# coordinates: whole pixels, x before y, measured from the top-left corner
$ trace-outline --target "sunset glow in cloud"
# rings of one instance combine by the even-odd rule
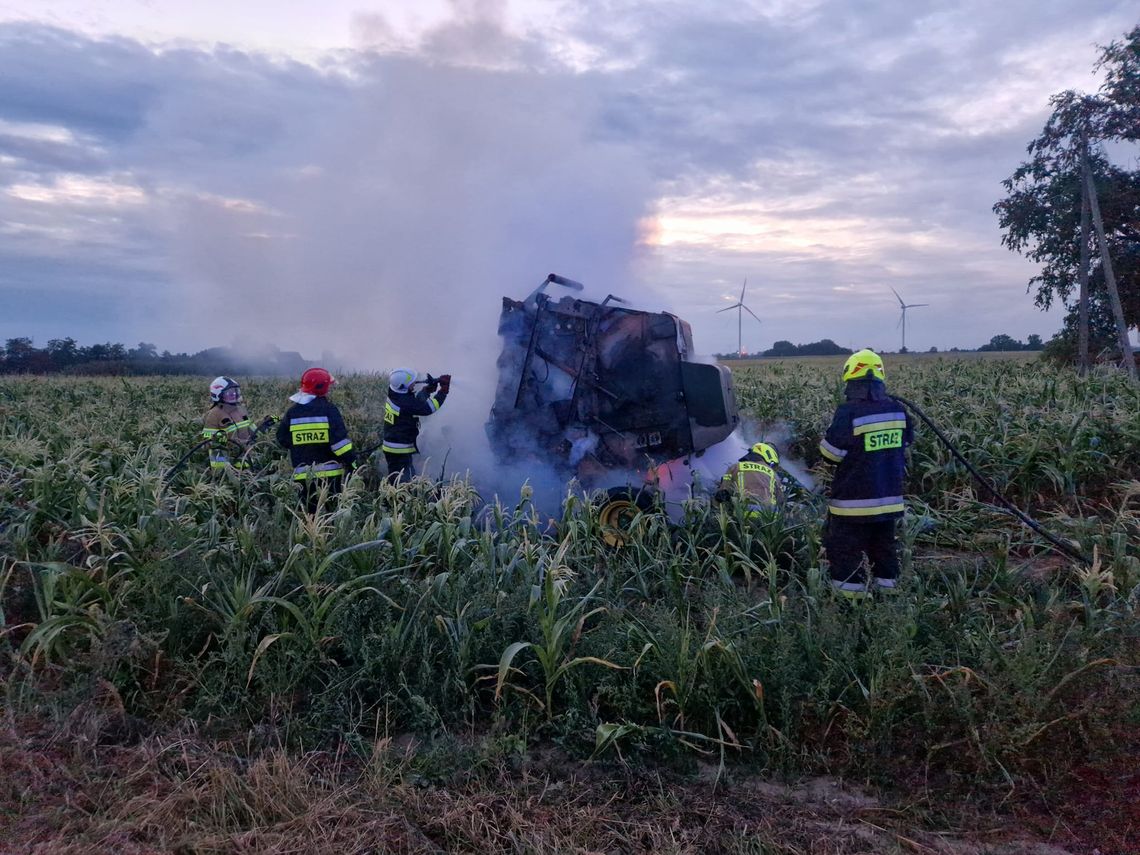
[[[766,322],[750,331],[750,351],[783,339],[895,346],[892,288],[932,306],[908,322],[908,345],[977,346],[998,333],[1050,335],[1061,317],[1039,313],[1024,290],[1033,266],[1004,249],[991,207],[1049,112],[1048,95],[1071,86],[1093,91],[1096,48],[1135,25],[1135,11],[1111,0],[1066,4],[960,2],[928,11],[880,1],[854,9],[836,0],[774,0],[719,6],[676,2],[617,5],[458,0],[413,4],[334,1],[306,9],[263,0],[242,3],[52,2],[3,4],[0,22],[0,292],[6,300],[0,335],[158,341],[164,347],[196,349],[242,336],[289,338],[304,329],[314,354],[328,346],[369,365],[382,318],[429,310],[462,352],[463,330],[493,322],[501,294],[524,294],[552,270],[690,320],[700,350],[734,349],[735,320],[715,311],[745,278]],[[415,350],[423,338],[387,329],[392,346]]]

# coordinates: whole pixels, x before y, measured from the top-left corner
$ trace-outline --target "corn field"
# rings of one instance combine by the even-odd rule
[[[908,514],[901,529],[905,585],[898,596],[855,605],[832,596],[820,548],[820,503],[803,494],[781,518],[754,525],[692,501],[678,524],[657,513],[640,514],[620,549],[605,546],[591,502],[570,494],[555,524],[533,507],[526,492],[491,500],[463,477],[394,486],[366,474],[350,479],[338,503],[311,517],[302,511],[285,461],[266,436],[252,451],[253,475],[210,476],[203,451],[167,485],[162,476],[198,436],[205,384],[201,379],[6,378],[0,385],[0,648],[8,709],[70,710],[101,696],[139,725],[185,722],[249,745],[337,745],[366,757],[378,742],[411,732],[424,739],[478,738],[555,741],[573,755],[608,762],[712,763],[723,776],[738,766],[792,775],[825,772],[887,782],[920,771],[936,787],[1008,786],[1095,751],[1121,723],[1140,721],[1140,395],[1121,379],[1008,363],[942,361],[902,364],[890,376],[892,390],[922,405],[1001,492],[1095,559],[1088,567],[1066,559],[992,503],[928,430],[919,429],[909,468]],[[788,432],[787,453],[810,461],[842,391],[832,367],[791,361],[735,371],[740,406],[763,430]],[[358,448],[377,436],[386,388],[380,377],[355,376],[334,392]],[[245,385],[252,416],[280,412],[291,384],[267,379]]]

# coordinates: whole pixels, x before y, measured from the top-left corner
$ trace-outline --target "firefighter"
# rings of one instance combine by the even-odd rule
[[[294,403],[282,418],[277,430],[277,442],[290,452],[294,481],[298,483],[308,511],[313,514],[318,506],[322,485],[331,497],[340,492],[345,475],[355,467],[356,456],[340,410],[326,398],[337,382],[325,368],[315,367],[306,369],[301,378],[300,390],[288,399]]]
[[[407,368],[398,368],[389,373],[389,389],[385,407],[382,450],[387,464],[389,481],[396,483],[406,482],[416,475],[412,456],[419,452],[416,442],[419,432],[419,418],[431,415],[438,411],[448,395],[451,376],[447,373],[435,379],[428,374],[428,380],[419,392],[412,391],[417,384],[415,372]]]
[[[882,592],[896,588],[899,572],[899,560],[896,547],[896,522],[904,513],[905,450],[913,441],[913,425],[903,405],[887,394],[882,360],[874,351],[864,349],[852,354],[844,365],[845,401],[839,406],[819,448],[824,460],[837,465],[831,487],[823,542],[829,562],[832,585],[839,594],[856,600],[868,596],[871,585]],[[863,567],[864,554],[868,560],[872,579],[866,578]]]
[[[779,454],[772,445],[758,441],[736,462],[722,476],[719,488],[713,496],[717,503],[727,505],[735,499],[744,503],[746,516],[755,519],[779,510],[783,503],[783,493],[775,468],[779,463]]]
[[[252,444],[257,431],[244,404],[240,383],[226,376],[219,376],[210,383],[209,390],[211,405],[203,419],[202,439],[216,439],[210,446],[210,467],[212,472],[223,471],[230,467],[241,470],[249,467],[243,456]]]

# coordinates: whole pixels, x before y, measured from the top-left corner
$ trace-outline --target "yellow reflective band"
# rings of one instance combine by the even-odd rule
[[[399,409],[389,401],[386,401],[385,406],[385,411],[384,420],[385,424],[394,424],[399,413]]]
[[[224,469],[228,465],[228,461],[222,460],[210,460],[210,467],[213,469]]]
[[[293,477],[295,481],[304,480],[311,478],[325,478],[342,476],[344,471],[339,467],[336,469],[310,471],[306,470],[295,472]]]
[[[894,513],[902,513],[905,509],[905,503],[902,503],[866,507],[837,507],[834,505],[829,505],[829,512],[834,515],[841,516],[862,516],[860,517],[883,515]]]
[[[903,429],[907,426],[905,420],[891,420],[864,424],[854,427],[853,431],[853,435],[858,436],[867,433],[881,430],[894,429]]]
[[[353,445],[351,441],[343,441],[343,444],[337,444],[332,447],[333,453],[338,456],[342,455],[349,451],[353,450]]]
[[[218,429],[210,428],[204,428],[202,432],[203,438],[211,438],[219,433]]]
[[[438,411],[440,405],[434,396],[428,397],[428,402],[433,412]]]
[[[385,453],[394,454],[411,454],[415,453],[415,448],[411,446],[405,447],[394,447],[387,445],[383,445],[381,450]]]
[[[821,443],[819,450],[824,457],[829,460],[837,463],[842,461],[843,457],[836,455],[827,447]]]

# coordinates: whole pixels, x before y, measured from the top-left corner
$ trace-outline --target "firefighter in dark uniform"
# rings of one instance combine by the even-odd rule
[[[253,443],[257,431],[244,404],[240,386],[235,380],[225,376],[219,376],[212,381],[209,388],[211,406],[203,418],[203,439],[214,439],[209,452],[211,472],[220,472],[231,468],[239,470],[248,468],[248,464],[244,459],[245,453]]]
[[[356,456],[340,410],[326,398],[336,381],[327,370],[315,366],[302,374],[300,391],[289,397],[293,404],[284,415],[277,429],[277,442],[290,453],[294,481],[299,484],[308,512],[315,513],[319,502],[321,488],[326,487],[329,496],[339,493],[346,473],[355,468]]]
[[[905,450],[913,441],[913,425],[904,407],[887,393],[882,359],[871,350],[860,350],[847,359],[844,369],[846,401],[839,406],[819,447],[824,459],[837,465],[830,491],[827,522],[823,542],[829,562],[832,585],[837,592],[854,600],[869,596],[870,582],[875,589],[888,591],[896,587],[900,565],[896,547],[896,522],[904,513]],[[866,578],[863,568],[864,554],[870,563],[871,579]]]
[[[398,368],[389,373],[389,389],[385,409],[382,446],[388,470],[388,479],[393,483],[406,482],[416,475],[412,456],[419,452],[416,442],[419,432],[419,418],[431,415],[438,411],[448,395],[451,376],[447,374],[429,380],[418,393],[413,391],[416,381],[416,373],[409,368]]]
[[[726,505],[735,500],[745,504],[745,513],[748,518],[757,519],[780,510],[784,497],[775,468],[779,462],[779,454],[769,443],[757,442],[736,462],[722,476],[719,488],[713,497],[717,503]]]

